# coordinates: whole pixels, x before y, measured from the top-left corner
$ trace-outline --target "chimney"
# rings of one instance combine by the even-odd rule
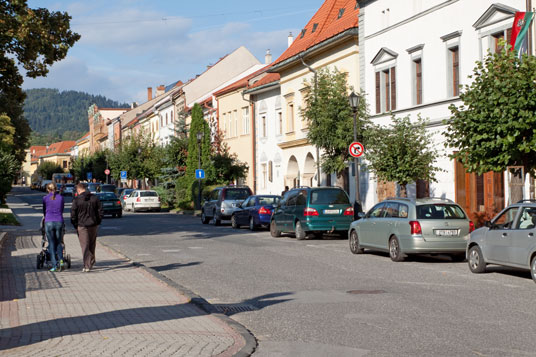
[[[288,46],[289,48],[292,44],[294,39],[291,31],[288,36]]]
[[[159,96],[165,93],[165,86],[163,85],[161,85],[157,87],[156,96]]]
[[[272,55],[270,49],[267,49],[265,56],[265,64],[267,65],[271,63],[272,61]]]
[[[147,90],[148,101],[152,100],[152,87],[148,87]]]

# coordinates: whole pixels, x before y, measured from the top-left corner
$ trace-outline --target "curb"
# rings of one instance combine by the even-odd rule
[[[189,302],[200,308],[204,311],[221,320],[240,334],[245,339],[245,344],[243,348],[233,355],[235,356],[240,357],[251,356],[257,347],[257,340],[249,330],[244,326],[227,316],[218,312],[210,303],[200,296],[192,292],[191,290],[168,278],[153,269],[133,260],[109,245],[102,242],[98,241],[99,244],[105,247],[121,257],[132,262],[132,265],[142,269],[154,277],[177,291],[188,298]]]

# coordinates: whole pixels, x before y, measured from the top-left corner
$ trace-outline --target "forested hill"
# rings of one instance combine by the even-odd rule
[[[60,91],[56,89],[31,89],[26,91],[27,96],[24,107],[24,114],[30,125],[33,131],[32,136],[32,145],[39,145],[49,144],[56,141],[65,140],[75,140],[79,138],[89,130],[87,112],[90,105],[95,104],[100,107],[109,108],[128,107],[128,104],[123,104],[100,95],[92,95],[87,93],[75,91]]]

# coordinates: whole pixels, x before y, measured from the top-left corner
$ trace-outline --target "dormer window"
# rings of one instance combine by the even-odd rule
[[[313,25],[312,32],[313,34],[315,32],[318,26],[318,23],[314,23]]]
[[[302,29],[300,38],[303,38],[306,32],[306,29]]]
[[[339,19],[343,16],[345,9],[346,8],[341,8],[339,11],[338,15],[338,19]]]

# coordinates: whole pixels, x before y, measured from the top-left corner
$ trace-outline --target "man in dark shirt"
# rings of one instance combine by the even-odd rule
[[[98,228],[102,220],[103,212],[101,203],[98,197],[87,191],[84,185],[80,183],[76,185],[77,197],[73,200],[71,210],[71,222],[77,231],[82,251],[84,267],[82,272],[89,272],[95,263],[95,251]]]

